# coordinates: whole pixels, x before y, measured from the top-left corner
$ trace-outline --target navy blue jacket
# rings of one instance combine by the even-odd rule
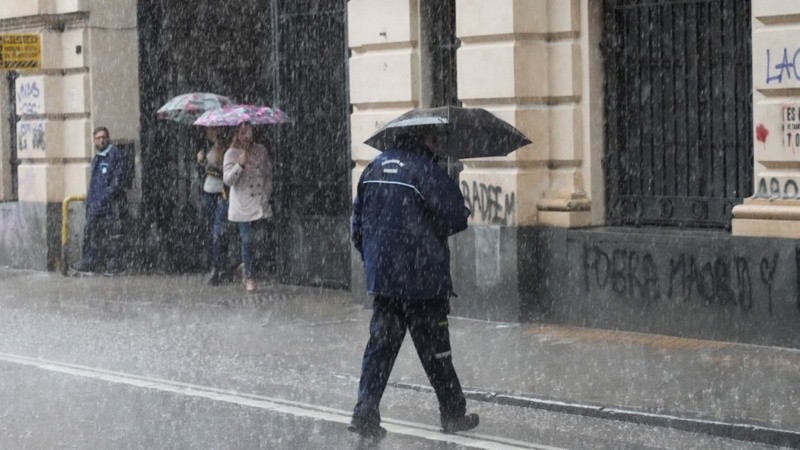
[[[99,216],[119,213],[125,202],[125,196],[124,189],[128,175],[126,171],[128,169],[121,150],[110,143],[103,151],[96,154],[92,161],[90,182],[86,200],[86,213],[91,216]]]
[[[351,222],[353,243],[363,257],[368,293],[411,300],[416,299],[447,298],[452,294],[448,237],[466,228],[470,211],[465,206],[463,197],[456,182],[435,162],[420,150],[391,149],[382,153],[367,166],[358,183]]]

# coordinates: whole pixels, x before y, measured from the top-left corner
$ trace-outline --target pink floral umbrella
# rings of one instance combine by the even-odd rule
[[[215,126],[236,126],[242,123],[259,124],[276,124],[290,122],[289,118],[281,109],[262,106],[248,105],[234,105],[227,107],[207,111],[194,122],[194,125],[210,127]]]
[[[175,97],[170,100],[157,111],[157,117],[160,119],[173,121],[186,124],[192,124],[204,113],[210,110],[217,109],[235,104],[230,98],[212,93],[198,92],[183,94]]]

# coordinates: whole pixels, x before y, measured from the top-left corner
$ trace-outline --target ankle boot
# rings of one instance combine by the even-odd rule
[[[445,433],[453,433],[461,431],[466,431],[477,427],[479,423],[479,416],[475,413],[471,413],[460,417],[448,418],[442,418],[442,431]]]

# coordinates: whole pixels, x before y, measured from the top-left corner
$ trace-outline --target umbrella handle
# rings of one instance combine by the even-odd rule
[[[447,163],[446,161],[447,172],[451,177],[456,178],[457,174],[455,172],[455,165],[454,158],[451,156],[447,156]]]

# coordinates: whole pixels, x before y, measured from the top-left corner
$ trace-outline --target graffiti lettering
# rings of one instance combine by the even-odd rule
[[[760,272],[762,281],[767,285],[768,291],[768,309],[771,314],[772,312],[772,290],[771,285],[777,266],[778,255],[777,253],[773,256],[771,264],[768,258],[764,257],[761,261],[760,268]]]
[[[617,294],[632,297],[640,297],[649,300],[658,300],[660,296],[657,270],[651,254],[646,253],[640,257],[638,252],[618,249],[614,250],[610,256],[597,246],[584,247],[583,268],[585,289],[590,292],[592,285],[592,277],[599,288],[603,289],[610,284],[613,291]]]
[[[37,103],[28,103],[25,102],[21,103],[19,108],[21,114],[26,115],[37,114],[39,111],[39,104]]]
[[[45,150],[45,136],[44,123],[40,121],[38,122],[20,122],[19,124],[17,142],[18,140],[18,151],[24,151],[29,149],[34,150]]]
[[[796,199],[800,198],[800,189],[798,186],[798,182],[792,179],[788,179],[783,181],[773,177],[769,179],[762,178],[758,181],[758,188],[754,196],[758,198],[771,198],[792,199]]]
[[[743,310],[749,310],[752,306],[752,290],[747,262],[744,258],[734,256],[732,264],[718,257],[700,264],[694,255],[682,254],[676,258],[670,259],[668,298],[678,297],[686,302],[693,300],[697,296],[707,304],[714,303],[722,305],[736,304]],[[733,267],[733,275],[730,268]]]
[[[789,49],[784,47],[783,50],[782,60],[773,66],[772,63],[770,49],[766,49],[766,62],[767,66],[766,75],[766,84],[775,83],[783,83],[784,79],[791,80],[794,75],[795,79],[800,80],[800,73],[798,73],[797,61],[800,56],[800,48],[795,49],[791,57],[789,55]]]
[[[607,251],[596,245],[585,245],[583,250],[582,275],[584,289],[588,292],[610,289],[616,294],[631,299],[646,301],[657,301],[661,299],[674,299],[684,302],[700,301],[707,305],[734,306],[745,312],[750,312],[754,306],[753,284],[748,258],[744,256],[718,257],[702,259],[692,253],[682,253],[669,259],[668,264],[661,269],[653,256],[647,252],[641,253],[635,250],[620,248]],[[760,280],[768,292],[767,305],[768,311],[772,313],[772,286],[778,266],[778,253],[760,259]]]
[[[20,114],[27,115],[37,114],[41,112],[40,89],[36,81],[31,82],[25,82],[17,83],[16,89],[17,103]]]
[[[35,82],[27,82],[19,83],[17,90],[17,101],[24,101],[33,98],[39,98],[40,94],[40,90],[37,83]]]
[[[484,184],[473,181],[471,188],[468,182],[462,180],[461,185],[462,193],[465,199],[467,206],[473,213],[473,217],[478,217],[477,214],[480,213],[480,220],[486,222],[497,225],[508,225],[509,221],[513,221],[515,214],[516,205],[515,192],[503,194],[502,188],[498,186]]]

